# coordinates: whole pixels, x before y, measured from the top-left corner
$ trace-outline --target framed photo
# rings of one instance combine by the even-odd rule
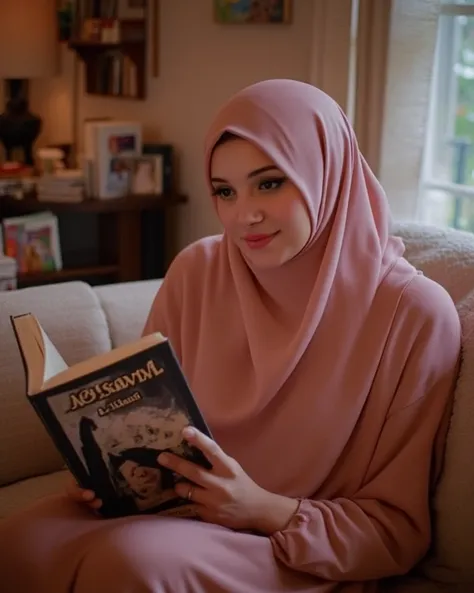
[[[229,24],[287,24],[291,22],[291,13],[293,0],[214,0],[214,5],[215,19],[218,23]]]
[[[163,158],[159,155],[144,155],[133,159],[133,165],[130,192],[133,194],[139,195],[148,194],[157,194],[159,195],[163,193]]]
[[[109,168],[106,179],[106,191],[115,196],[125,196],[128,192],[132,177],[133,167],[133,160],[129,157],[114,156],[110,159]]]
[[[175,189],[174,176],[174,153],[173,146],[169,144],[151,143],[143,143],[142,148],[142,154],[158,157],[161,159],[163,173],[162,184],[162,192],[167,193],[171,192]]]

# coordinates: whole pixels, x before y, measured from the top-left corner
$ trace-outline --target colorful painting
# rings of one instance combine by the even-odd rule
[[[250,24],[261,23],[265,24],[274,23],[289,23],[291,20],[291,8],[292,0],[215,0],[215,15],[217,22],[229,24],[240,23]]]

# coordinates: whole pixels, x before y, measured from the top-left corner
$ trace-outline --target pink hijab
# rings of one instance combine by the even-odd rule
[[[402,257],[404,247],[401,240],[390,235],[391,220],[385,193],[360,153],[354,133],[343,111],[329,96],[311,85],[291,80],[268,80],[248,87],[236,94],[219,112],[207,136],[205,146],[206,171],[210,189],[210,166],[213,148],[223,132],[228,131],[252,142],[269,156],[299,188],[308,206],[312,225],[311,238],[303,251],[287,265],[271,270],[250,269],[237,247],[224,235],[221,258],[226,263],[219,269],[225,280],[235,287],[231,297],[238,305],[233,313],[240,316],[234,328],[241,336],[230,339],[227,347],[216,346],[216,354],[225,368],[235,359],[234,343],[247,344],[246,363],[238,372],[246,375],[245,388],[239,399],[238,417],[257,413],[277,395],[304,355],[310,342],[323,349],[329,343],[339,342],[341,350],[362,332],[371,333],[371,327],[366,325],[368,314],[374,305],[377,291],[396,277],[400,293],[416,272]],[[397,301],[395,297],[392,308],[381,302],[386,318],[392,319]],[[313,378],[321,383],[325,378]],[[361,353],[361,365],[365,356]]]
[[[216,438],[242,462],[245,458],[247,470],[256,462],[255,473],[279,451],[274,442],[294,439],[295,431],[309,432],[316,448],[326,446],[328,428],[337,422],[342,444],[350,436],[370,394],[391,331],[397,333],[395,315],[402,292],[417,272],[402,256],[405,248],[400,240],[390,235],[391,221],[385,193],[359,152],[356,138],[342,110],[331,98],[311,85],[291,80],[268,80],[245,88],[230,99],[218,113],[205,141],[205,154],[208,183],[213,148],[225,130],[253,142],[271,158],[299,188],[307,204],[312,222],[312,236],[303,250],[289,263],[271,270],[252,269],[227,235],[203,239],[178,256],[172,278],[180,275],[178,268],[185,266],[180,294],[164,308],[163,325],[179,354],[192,389]],[[387,399],[392,397],[404,365],[403,359],[390,361],[392,377],[384,379]],[[256,450],[248,452],[241,431],[246,431],[265,447],[273,447],[258,462]]]

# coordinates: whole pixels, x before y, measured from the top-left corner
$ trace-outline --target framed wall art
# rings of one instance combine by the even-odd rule
[[[214,0],[214,7],[215,19],[218,23],[227,24],[287,24],[291,22],[292,12],[292,4],[293,0]]]

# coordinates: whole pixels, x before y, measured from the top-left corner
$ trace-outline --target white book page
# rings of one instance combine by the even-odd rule
[[[12,321],[16,330],[20,349],[23,355],[27,379],[27,391],[28,395],[34,395],[42,391],[46,380],[67,369],[67,365],[57,350],[43,330],[34,315],[28,314],[15,317]]]
[[[154,333],[144,337],[133,343],[123,345],[115,349],[96,356],[76,364],[53,376],[46,381],[43,386],[43,390],[51,388],[74,380],[115,363],[147,349],[155,344],[165,341],[165,338],[159,333]]]
[[[45,386],[43,385],[55,376],[69,368],[67,364],[47,335],[40,326],[40,328],[44,349],[44,372],[42,389]]]

